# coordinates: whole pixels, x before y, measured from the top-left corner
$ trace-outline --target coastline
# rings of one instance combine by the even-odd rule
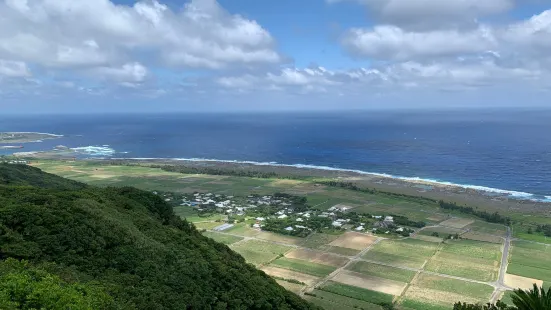
[[[47,139],[56,139],[61,138],[64,136],[50,133],[30,132],[0,132],[0,144],[31,143],[37,143],[42,142]],[[14,139],[5,140],[1,137],[4,135],[8,135],[17,136],[12,138]]]

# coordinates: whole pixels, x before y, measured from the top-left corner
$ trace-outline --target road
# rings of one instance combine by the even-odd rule
[[[504,246],[502,254],[501,265],[500,267],[498,280],[495,284],[495,289],[490,299],[490,303],[496,303],[503,291],[510,290],[513,288],[508,287],[504,282],[505,275],[507,270],[509,253],[512,236],[511,228],[507,226],[507,235],[505,239]]]

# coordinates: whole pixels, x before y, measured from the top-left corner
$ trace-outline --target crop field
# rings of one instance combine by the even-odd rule
[[[543,286],[543,281],[541,280],[519,276],[518,275],[506,274],[504,280],[505,284],[510,287],[517,289],[519,289],[528,290],[533,288],[533,284],[535,284],[539,287]]]
[[[298,259],[319,264],[331,266],[338,267],[345,265],[348,261],[346,258],[328,253],[313,250],[297,249],[286,254],[285,257],[292,259]]]
[[[354,256],[360,253],[362,251],[353,249],[335,246],[331,246],[328,245],[320,247],[320,250],[326,251],[332,253],[340,255],[349,256]]]
[[[358,250],[362,250],[374,243],[377,239],[376,237],[354,232],[347,232],[335,240],[328,245],[347,248]]]
[[[332,242],[338,238],[339,238],[339,235],[327,234],[318,233],[314,233],[308,237],[302,245],[303,246],[308,248],[317,249],[323,246]]]
[[[451,309],[450,305],[448,304],[441,305],[435,304],[433,304],[426,302],[414,299],[405,298],[401,303],[401,309],[405,309],[410,310],[408,309],[417,310],[447,310]]]
[[[234,236],[222,234],[219,233],[206,231],[202,234],[205,236],[211,238],[218,242],[228,245],[229,245],[240,241],[244,239],[241,237]]]
[[[255,265],[260,265],[265,264],[275,259],[280,255],[284,254],[291,249],[291,247],[255,240],[248,240],[246,241],[237,243],[237,244],[230,246],[233,250],[240,254],[244,257],[246,261]]]
[[[472,231],[461,235],[461,238],[469,239],[471,240],[487,242],[500,244],[504,242],[504,239],[498,236],[482,233]]]
[[[472,303],[487,302],[493,291],[493,287],[487,285],[475,283],[435,276],[424,274],[422,273],[406,291],[403,303],[404,306],[415,309],[423,309],[415,306],[415,304],[427,304],[436,309],[440,309],[440,307],[446,307],[450,310],[455,302],[460,301]]]
[[[440,223],[441,226],[449,227],[459,229],[463,228],[473,223],[475,221],[474,220],[462,218],[452,218]]]
[[[383,240],[372,247],[367,253],[363,255],[364,259],[381,262],[388,264],[413,268],[420,268],[435,252],[439,245],[436,243],[413,239],[406,239],[402,240]]]
[[[280,268],[273,266],[267,266],[259,268],[267,274],[273,277],[278,278],[289,279],[296,280],[310,286],[318,282],[321,278],[310,275],[298,272],[293,271],[288,269]]]
[[[407,283],[387,279],[363,274],[351,271],[344,270],[331,279],[331,281],[355,287],[357,287],[386,294],[399,296],[403,291],[407,285]]]
[[[501,254],[501,249],[500,245],[491,243],[468,240],[460,240],[456,241],[447,241],[439,251],[432,258],[425,267],[425,270],[482,281],[493,281],[497,279]]]
[[[440,237],[438,237],[423,235],[419,234],[411,238],[416,239],[429,242],[438,243],[440,243],[444,240]]]
[[[360,300],[336,294],[326,291],[316,289],[312,293],[317,296],[312,297],[326,302],[328,303],[321,306],[328,310],[341,309],[347,309],[341,307],[350,307],[350,309],[378,310],[382,310],[382,307],[378,305]],[[313,296],[306,296],[311,297]]]
[[[533,279],[542,280],[545,286],[551,285],[551,246],[550,246],[523,241],[514,241],[512,245],[511,252],[507,273]]]
[[[206,229],[207,230],[211,230],[216,227],[219,226],[224,223],[213,221],[215,222],[210,222],[210,221],[208,222],[195,222],[194,225],[198,230]]]
[[[300,245],[306,240],[303,238],[295,237],[291,236],[287,236],[274,233],[265,231],[263,231],[256,235],[255,234],[255,238],[271,241],[275,242],[288,244],[293,245]]]
[[[354,286],[328,281],[324,286],[319,289],[331,293],[348,297],[364,301],[375,304],[392,303],[394,296]]]
[[[405,282],[410,282],[413,278],[417,272],[401,269],[375,264],[363,261],[358,261],[346,267],[348,270],[367,275],[396,281]]]
[[[337,269],[331,266],[314,263],[302,260],[283,257],[284,258],[279,258],[272,262],[271,265],[280,268],[288,269],[299,272],[319,277],[323,277],[327,276]]]
[[[430,236],[434,233],[436,233],[441,237],[446,237],[449,235],[461,234],[464,230],[455,228],[438,226],[436,227],[430,227],[422,229],[418,234]]]

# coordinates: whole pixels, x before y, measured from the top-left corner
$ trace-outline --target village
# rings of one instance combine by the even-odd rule
[[[223,231],[232,227],[238,223],[245,223],[254,229],[273,232],[298,237],[306,237],[313,232],[326,233],[339,233],[344,231],[369,232],[376,234],[392,235],[406,237],[415,231],[408,227],[423,227],[424,223],[413,222],[404,217],[395,215],[374,215],[354,212],[352,207],[341,204],[334,205],[326,210],[317,209],[308,205],[306,197],[295,196],[290,194],[278,193],[271,195],[250,195],[242,197],[211,193],[202,193],[182,194],[153,192],[162,197],[167,202],[179,207],[192,208],[200,216],[207,218],[215,214],[223,215],[223,222],[212,230],[217,231]]]

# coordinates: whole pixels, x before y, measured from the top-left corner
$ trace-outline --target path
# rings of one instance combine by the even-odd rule
[[[503,291],[510,290],[513,288],[508,287],[504,282],[505,275],[507,270],[509,253],[512,234],[510,227],[507,227],[507,235],[505,239],[501,262],[501,266],[500,267],[498,280],[495,284],[495,289],[490,299],[490,303],[496,303]]]

